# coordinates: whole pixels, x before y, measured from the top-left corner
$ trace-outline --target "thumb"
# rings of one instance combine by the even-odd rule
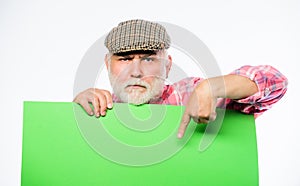
[[[183,137],[187,127],[190,122],[191,117],[189,115],[187,112],[188,111],[185,111],[182,117],[182,119],[179,127],[177,136],[178,138],[182,138]]]

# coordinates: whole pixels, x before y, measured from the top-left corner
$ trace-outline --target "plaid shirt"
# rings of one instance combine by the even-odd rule
[[[243,99],[235,100],[230,99],[226,98],[219,98],[218,100],[217,107],[237,110],[249,114],[254,114],[255,118],[260,115],[265,111],[271,108],[273,104],[280,100],[280,99],[286,92],[288,83],[287,78],[276,69],[274,67],[266,65],[262,65],[260,66],[243,66],[229,74],[234,74],[243,76],[249,78],[255,82],[258,88],[258,92],[253,95]],[[171,85],[165,85],[163,93],[160,99],[150,102],[150,104],[156,104],[179,105],[186,105],[192,92],[197,85],[204,79],[199,77],[190,77],[181,80]],[[113,94],[113,102],[120,102],[118,98]]]

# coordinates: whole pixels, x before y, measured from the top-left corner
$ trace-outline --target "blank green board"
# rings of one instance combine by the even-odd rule
[[[36,102],[24,101],[23,123],[22,170],[21,185],[25,186],[42,185],[64,186],[68,185],[77,186],[101,185],[105,186],[114,185],[149,185],[153,186],[164,185],[201,185],[208,186],[247,185],[251,186],[258,185],[258,166],[255,124],[253,115],[247,115],[236,111],[217,109],[218,113],[225,112],[225,114],[217,134],[208,130],[209,125],[197,124],[192,121],[189,126],[185,138],[180,140],[175,137],[184,110],[184,106],[156,105],[148,105],[136,106],[125,104],[115,103],[113,109],[108,111],[106,116],[98,118],[87,115],[79,105],[69,102]],[[199,145],[203,138],[215,139],[206,146],[205,150],[199,150]],[[109,140],[114,140],[120,144],[126,144],[123,148],[116,145]],[[149,121],[154,124],[152,128],[146,126]],[[172,148],[177,145],[181,147],[175,152]],[[147,161],[155,158],[162,161],[151,162]],[[100,130],[104,131],[111,139],[100,132]],[[168,151],[174,151],[167,157]],[[155,147],[165,143],[163,147]],[[146,155],[141,153],[144,148]],[[134,124],[127,127],[128,123]]]

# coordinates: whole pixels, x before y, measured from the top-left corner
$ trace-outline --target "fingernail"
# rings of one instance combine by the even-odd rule
[[[178,133],[177,137],[180,138],[182,138],[182,134],[180,133]]]
[[[104,111],[100,113],[102,114],[100,115],[105,116],[106,114],[106,112]]]
[[[91,112],[90,111],[90,115],[93,115],[95,113]]]
[[[112,108],[112,104],[110,102],[107,106],[108,108]]]

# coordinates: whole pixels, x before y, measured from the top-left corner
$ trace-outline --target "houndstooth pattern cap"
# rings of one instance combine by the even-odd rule
[[[135,20],[130,20],[119,23],[117,27],[113,28],[108,34],[105,39],[104,43],[107,48],[109,52],[114,54],[119,53],[144,50],[145,51],[151,51],[155,50],[168,49],[170,46],[171,41],[169,36],[165,28],[161,25],[157,23],[139,19],[133,19]]]

